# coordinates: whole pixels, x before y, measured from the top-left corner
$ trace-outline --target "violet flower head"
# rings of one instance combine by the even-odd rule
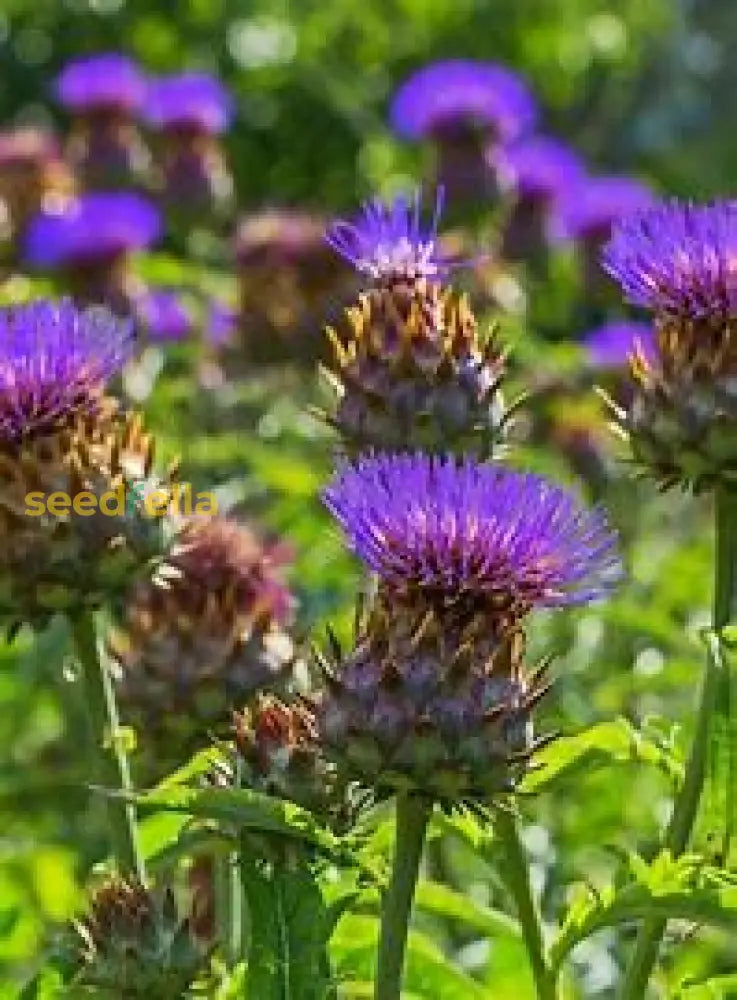
[[[438,279],[450,269],[451,263],[444,258],[438,244],[437,230],[443,202],[443,189],[438,188],[434,211],[430,221],[426,226],[421,219],[420,191],[410,197],[399,195],[389,205],[376,198],[363,204],[360,217],[354,222],[338,220],[327,230],[326,239],[329,245],[361,274],[376,282],[391,283],[421,279]]]
[[[132,351],[132,326],[130,322],[119,320],[102,306],[78,310],[69,299],[58,302],[41,300],[0,310],[0,441],[13,443],[50,431],[71,421],[77,416],[96,413],[106,384],[122,367]]]
[[[137,112],[142,105],[146,90],[145,78],[137,65],[126,56],[116,53],[103,53],[71,61],[67,64],[55,81],[55,92],[58,100],[69,111],[82,114],[97,111],[121,111],[131,114]]]
[[[657,356],[654,328],[648,323],[626,320],[615,320],[604,324],[588,332],[583,338],[582,343],[587,353],[590,364],[597,368],[608,369],[626,368],[630,358],[638,351],[652,364]]]
[[[192,319],[180,295],[176,290],[168,288],[150,289],[142,298],[138,307],[138,313],[150,340],[165,341],[176,341],[184,339],[192,330]]]
[[[43,210],[32,219],[26,234],[25,245],[25,258],[30,265],[53,268],[68,265],[92,263],[126,252],[148,248],[158,237],[162,226],[160,214],[155,205],[141,195],[131,192],[91,192],[67,203],[59,211]]]
[[[625,219],[617,226],[602,256],[603,267],[613,279],[619,283],[628,301],[654,311],[694,319],[709,317],[734,318],[737,314],[737,200],[697,205],[670,200]]]
[[[561,197],[556,200],[550,235],[555,241],[565,241],[587,239],[606,239],[610,235],[612,227],[621,220],[652,206],[656,197],[644,183],[628,177],[608,176],[610,177],[581,178],[579,183],[571,185]]]
[[[563,193],[582,179],[584,172],[581,158],[564,142],[548,136],[535,135],[521,139],[514,143],[492,149],[489,154],[490,166],[494,169],[501,188],[515,193],[520,197],[535,199],[550,199]]]
[[[434,458],[418,454],[372,455],[341,467],[324,494],[324,501],[347,535],[351,547],[397,597],[418,593],[444,606],[462,601],[515,609],[522,614],[536,606],[558,606],[584,603],[604,596],[622,576],[615,535],[600,510],[585,510],[571,495],[539,476],[515,472],[467,459],[461,463],[450,457]]]
[[[219,134],[226,131],[234,109],[231,95],[217,78],[206,73],[188,72],[151,81],[146,96],[144,114],[151,127],[161,130],[187,128],[211,134]]]
[[[397,133],[406,139],[418,139],[431,134],[462,127],[475,127],[489,130],[504,141],[510,141],[532,128],[536,117],[536,106],[528,87],[518,75],[503,66],[479,61],[455,59],[433,63],[419,70],[400,87],[393,101],[390,114],[392,125]]]

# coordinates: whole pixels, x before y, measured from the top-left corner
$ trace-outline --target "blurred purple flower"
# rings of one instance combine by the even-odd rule
[[[216,347],[225,345],[231,340],[238,327],[239,321],[239,314],[236,309],[224,303],[214,300],[210,304],[209,315],[206,333],[209,342]]]
[[[392,125],[398,134],[411,140],[460,126],[469,126],[492,130],[501,140],[510,141],[533,127],[536,116],[535,102],[527,86],[519,76],[505,67],[491,63],[457,59],[433,63],[419,70],[402,85],[395,96],[390,113]]]
[[[514,472],[468,459],[459,464],[454,458],[432,458],[421,453],[365,456],[353,464],[343,464],[324,494],[324,502],[343,528],[354,551],[398,597],[418,591],[445,606],[457,602],[490,602],[497,610],[512,607],[522,614],[535,606],[556,606],[583,603],[604,596],[622,575],[615,536],[601,510],[586,511],[571,495],[539,476]]]
[[[584,172],[581,159],[568,145],[552,137],[534,135],[510,144],[493,148],[489,154],[490,165],[494,170],[502,190],[513,191],[520,197],[534,199],[550,199],[566,191],[582,179]]]
[[[102,110],[122,111],[133,113],[139,110],[145,97],[146,83],[142,72],[131,59],[119,53],[103,53],[69,62],[55,80],[55,93],[60,103],[70,111],[80,113]]]
[[[222,83],[215,77],[205,73],[189,72],[150,81],[144,108],[145,117],[152,127],[163,130],[182,128],[190,128],[210,134],[218,134],[226,131],[234,109],[233,99]]]
[[[695,319],[711,316],[730,318],[737,316],[737,201],[695,205],[671,200],[629,217],[618,224],[602,256],[603,267],[622,288],[627,299],[634,304],[653,310]]]
[[[79,310],[67,299],[57,302],[41,300],[0,310],[0,440],[13,442],[58,428],[72,422],[75,417],[96,413],[106,383],[122,366],[132,351],[132,325],[118,319],[102,306]]]
[[[551,221],[550,234],[553,239],[559,241],[594,239],[607,239],[613,226],[623,218],[650,207],[654,203],[655,197],[651,190],[643,183],[628,177],[609,176],[605,177],[583,178],[576,184],[571,185],[555,202],[553,216]]]
[[[650,362],[654,361],[657,351],[653,327],[647,323],[625,320],[615,320],[604,324],[590,331],[583,337],[582,342],[591,364],[597,368],[613,369],[626,367],[629,359],[638,348]]]
[[[172,341],[184,339],[192,330],[192,319],[178,291],[168,288],[149,289],[139,303],[138,314],[150,340]]]
[[[25,240],[25,259],[32,265],[51,268],[73,264],[84,264],[111,257],[123,252],[146,248],[157,239],[161,230],[161,219],[157,208],[143,196],[130,192],[96,192],[85,194],[67,203],[58,211],[42,210],[30,221]]]
[[[424,226],[420,217],[420,191],[411,198],[399,195],[392,203],[387,204],[378,199],[364,203],[361,214],[354,223],[338,220],[327,230],[326,239],[328,244],[360,273],[377,282],[409,281],[438,278],[448,271],[450,264],[443,256],[438,245],[437,229],[442,206],[443,188],[438,188],[434,212],[429,224]]]

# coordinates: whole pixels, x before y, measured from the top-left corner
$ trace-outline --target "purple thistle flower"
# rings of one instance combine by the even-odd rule
[[[144,76],[134,62],[126,56],[116,53],[104,53],[72,61],[65,66],[55,82],[55,93],[60,103],[70,111],[80,113],[99,111],[122,111],[130,113],[138,111],[144,99],[146,88]]]
[[[361,216],[353,223],[342,220],[335,221],[325,234],[328,244],[360,273],[377,282],[409,281],[438,278],[447,273],[451,265],[443,256],[438,245],[437,230],[443,202],[443,188],[438,188],[433,216],[428,226],[424,226],[420,217],[420,191],[410,197],[399,195],[389,205],[377,199],[363,203]]]
[[[648,208],[654,203],[654,195],[646,185],[632,178],[611,176],[609,177],[583,178],[577,184],[571,185],[560,198],[556,199],[550,230],[551,237],[557,241],[596,239],[606,239],[610,234],[612,226],[624,218]]]
[[[497,137],[506,141],[512,140],[531,128],[536,118],[535,103],[525,83],[517,74],[499,65],[471,60],[447,60],[430,64],[414,74],[401,86],[394,99],[390,114],[392,124],[397,133],[410,140],[461,126],[474,126],[491,130]]]
[[[60,211],[43,210],[33,218],[27,230],[25,242],[25,259],[32,265],[51,268],[73,264],[82,264],[103,260],[121,253],[146,248],[156,240],[161,230],[161,219],[157,208],[143,196],[130,192],[95,192],[85,194],[65,204]]]
[[[515,192],[520,197],[535,199],[550,199],[564,192],[582,179],[584,171],[581,159],[568,145],[552,137],[536,135],[528,138],[523,138],[512,144],[493,148],[489,154],[490,165],[495,170],[501,189]]]
[[[210,134],[218,134],[226,131],[234,109],[232,97],[220,81],[216,77],[203,73],[190,72],[161,78],[151,82],[148,89],[144,110],[145,117],[152,127],[162,130],[184,128],[192,128]]]
[[[79,311],[68,298],[57,302],[41,300],[0,310],[0,440],[13,442],[49,431],[68,422],[73,416],[96,413],[106,382],[119,371],[132,351],[132,326],[130,322],[119,320],[101,306]]]
[[[177,291],[169,288],[150,289],[142,298],[138,306],[138,312],[149,338],[152,340],[169,341],[183,340],[192,331],[192,318]]]
[[[571,495],[539,476],[515,472],[467,459],[460,464],[450,457],[433,458],[420,454],[374,455],[342,466],[325,492],[323,501],[340,523],[354,552],[398,595],[419,591],[445,605],[466,599],[491,603],[492,607],[511,605],[525,611],[532,607],[580,604],[604,596],[622,576],[615,535],[601,510],[584,510]]]
[[[654,362],[657,352],[653,327],[647,323],[625,320],[616,320],[604,324],[588,332],[583,338],[582,343],[587,353],[590,362],[594,367],[609,369],[624,368],[635,351],[639,349],[649,362]]]
[[[697,319],[712,316],[734,318],[737,314],[737,201],[697,205],[670,200],[619,222],[603,253],[602,266],[622,288],[627,299],[634,304],[656,311]]]

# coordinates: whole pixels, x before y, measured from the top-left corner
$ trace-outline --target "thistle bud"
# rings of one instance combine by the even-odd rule
[[[630,441],[635,459],[664,488],[678,484],[698,492],[724,481],[737,482],[737,283],[733,266],[737,247],[737,208],[732,202],[699,206],[669,202],[620,223],[603,255],[604,268],[619,282],[628,300],[653,312],[655,324],[655,346],[649,350],[638,346],[629,358],[633,385],[629,404],[623,409],[615,408],[615,416]]]
[[[109,646],[122,671],[118,695],[123,715],[137,726],[166,759],[179,759],[212,731],[226,728],[233,706],[242,704],[258,689],[282,685],[297,656],[286,627],[292,606],[291,596],[281,577],[279,550],[267,546],[248,528],[226,519],[200,516],[184,523],[169,552],[150,579],[137,584],[129,595],[122,624],[111,633]]]
[[[192,983],[204,964],[205,954],[196,944],[190,932],[188,921],[179,917],[172,890],[151,891],[135,879],[124,880],[116,877],[99,888],[93,895],[89,915],[76,925],[80,969],[77,981],[82,985],[95,988],[111,998],[177,1000]]]
[[[372,282],[355,306],[346,310],[344,324],[329,332],[334,358],[333,380],[338,398],[330,419],[350,455],[373,448],[393,449],[422,448],[426,450],[493,453],[503,437],[506,417],[500,392],[504,371],[504,357],[492,339],[484,343],[467,299],[457,297],[440,283],[451,265],[443,257],[437,243],[438,202],[431,226],[426,232],[420,223],[418,198],[412,204],[400,197],[390,208],[378,202],[365,205],[362,219],[355,225],[338,221],[327,235],[332,246]]]

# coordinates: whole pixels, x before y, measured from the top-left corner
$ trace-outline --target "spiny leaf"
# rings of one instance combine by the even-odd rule
[[[734,933],[737,929],[737,879],[724,871],[706,864],[700,856],[686,854],[674,860],[668,852],[663,852],[649,864],[637,855],[630,855],[617,883],[598,892],[587,886],[578,886],[571,901],[559,935],[551,951],[551,964],[557,969],[570,951],[581,941],[602,928],[652,916],[687,920],[726,928]]]
[[[574,736],[561,737],[541,750],[534,758],[538,768],[527,776],[522,786],[522,792],[539,792],[556,779],[598,766],[606,766],[612,763],[641,763],[649,764],[663,771],[674,781],[682,779],[682,766],[667,750],[645,736],[622,717],[616,720],[599,723]]]

